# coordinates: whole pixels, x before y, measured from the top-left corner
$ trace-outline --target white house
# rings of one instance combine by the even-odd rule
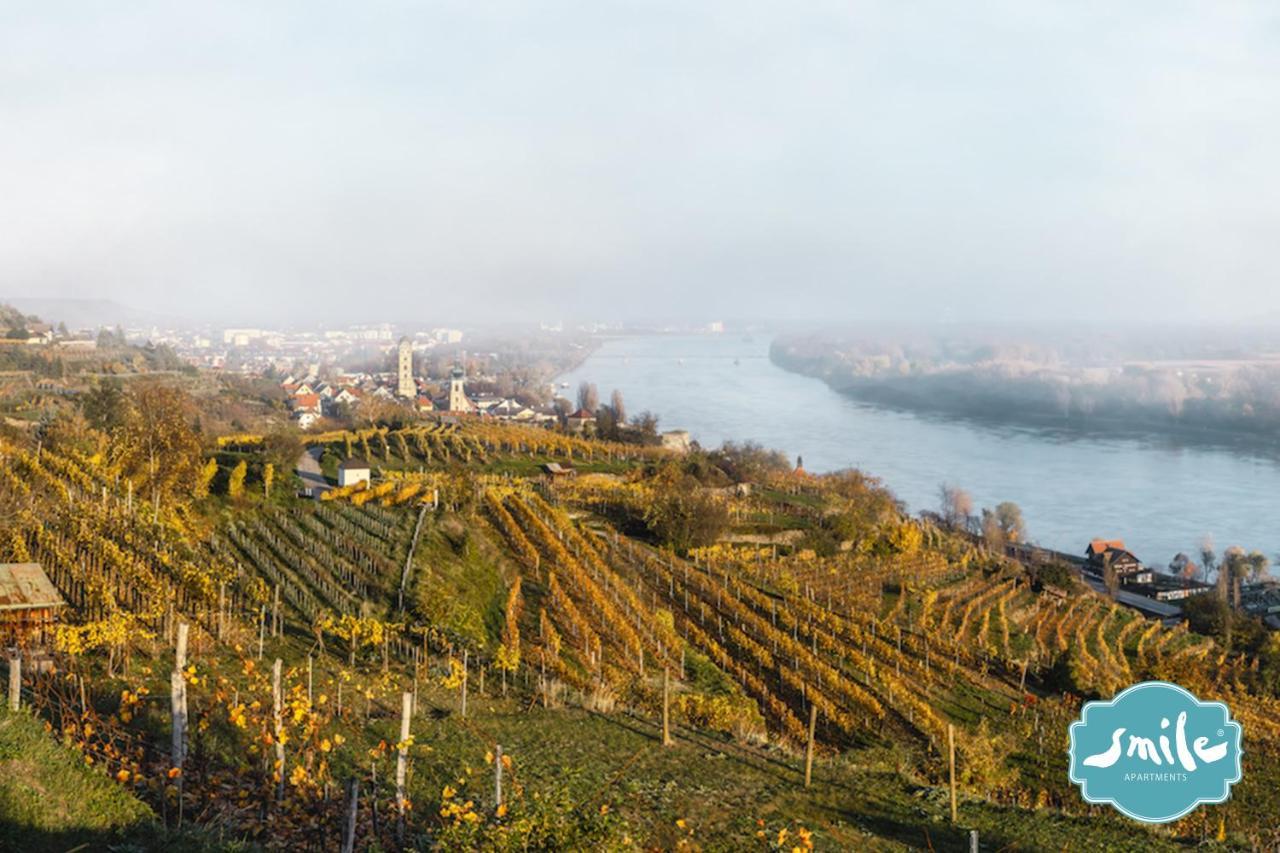
[[[573,432],[580,433],[594,429],[596,421],[594,414],[583,408],[567,416],[566,420],[566,424],[569,430]]]
[[[371,470],[368,462],[359,458],[353,458],[343,461],[338,468],[338,487],[346,487],[360,482],[369,483],[371,476]]]
[[[662,447],[671,450],[681,453],[688,453],[691,449],[691,439],[688,430],[671,430],[662,433],[660,437],[662,442]]]
[[[344,387],[334,395],[332,399],[335,404],[354,404],[358,402],[362,395],[358,390],[351,387]]]

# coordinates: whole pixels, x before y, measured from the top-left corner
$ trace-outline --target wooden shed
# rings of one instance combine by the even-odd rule
[[[0,563],[0,641],[7,645],[27,646],[44,642],[46,633],[58,620],[62,609],[66,607],[66,602],[38,563]]]

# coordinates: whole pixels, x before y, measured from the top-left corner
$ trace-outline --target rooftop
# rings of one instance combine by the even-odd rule
[[[1093,539],[1090,542],[1086,553],[1090,555],[1100,555],[1109,550],[1125,550],[1125,544],[1123,540],[1115,539],[1117,540]]]
[[[64,607],[66,603],[38,563],[1,563],[0,568],[0,612],[43,608]]]

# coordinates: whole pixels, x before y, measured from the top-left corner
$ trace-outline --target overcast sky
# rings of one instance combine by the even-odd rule
[[[1280,6],[1272,2],[850,2],[604,2],[188,2],[72,3],[0,0],[0,295],[105,298],[200,319],[419,320],[426,322],[676,316],[882,319],[1234,320],[1280,312]]]

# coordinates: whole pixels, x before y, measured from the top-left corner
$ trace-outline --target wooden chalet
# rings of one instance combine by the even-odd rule
[[[1141,576],[1149,573],[1134,554],[1127,550],[1122,540],[1093,539],[1089,544],[1085,554],[1088,569],[1095,574],[1102,575],[1109,565],[1115,572],[1116,576],[1123,580],[1131,578],[1137,580]],[[1141,581],[1149,581],[1148,577],[1142,577]]]
[[[58,621],[61,610],[68,605],[38,563],[0,563],[0,642],[8,646],[28,646],[45,642],[47,633]]]

